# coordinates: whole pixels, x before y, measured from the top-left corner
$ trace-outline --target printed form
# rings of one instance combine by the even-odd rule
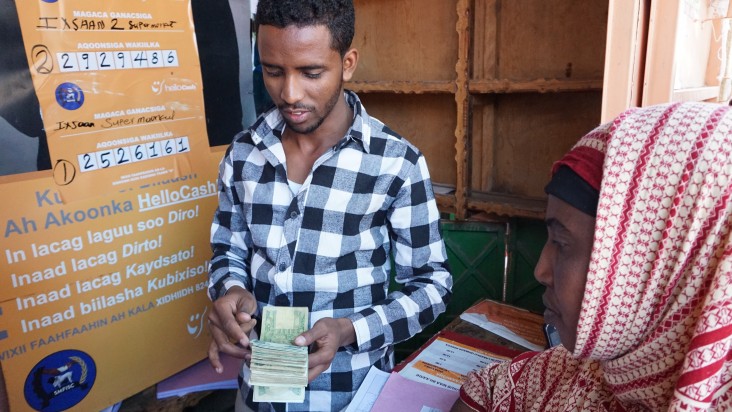
[[[408,379],[451,390],[458,391],[468,372],[481,368],[493,363],[511,359],[506,357],[453,340],[443,336],[438,336],[398,373]]]

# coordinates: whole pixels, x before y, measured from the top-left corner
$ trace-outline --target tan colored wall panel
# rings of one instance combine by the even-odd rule
[[[476,0],[473,6],[473,25],[472,48],[471,52],[473,61],[471,78],[479,79],[495,79],[497,74],[496,41],[497,19],[496,5],[498,0]]]
[[[352,44],[361,52],[359,67],[354,77],[355,81],[364,80],[394,81],[399,80],[454,80],[458,52],[455,26],[457,21],[456,0],[356,0],[356,33]]]
[[[515,94],[502,96],[496,99],[495,108],[495,143],[494,141],[492,191],[496,192],[529,197],[544,197],[543,189],[549,177],[551,164],[569,150],[579,138],[600,124],[601,92],[584,92],[579,93],[545,94],[541,95],[529,94]]]
[[[356,0],[357,21],[354,45],[362,52],[359,67],[349,87],[358,90],[368,110],[415,144],[425,153],[435,183],[456,186],[455,197],[442,199],[455,209],[458,219],[477,211],[513,216],[542,217],[544,189],[551,163],[567,151],[578,138],[600,122],[608,6],[606,0]]]
[[[601,120],[609,121],[629,107],[636,107],[641,105],[643,75],[645,60],[645,49],[641,46],[646,43],[648,28],[648,17],[651,4],[645,0],[609,0],[608,32],[606,44],[605,67],[603,83],[604,88]]]
[[[455,103],[452,95],[399,95],[376,93],[369,93],[360,95],[368,113],[377,118],[418,147],[425,154],[433,181],[442,184],[455,185],[456,179],[455,140],[454,132],[456,125],[455,115],[456,111]]]
[[[490,75],[490,64],[485,61],[494,52],[498,63],[496,79],[528,80],[541,78],[556,79],[595,79],[603,77],[608,4],[607,0],[491,0],[485,3],[489,6],[495,3],[494,7],[475,6],[477,23],[496,21],[496,48],[473,48],[474,60],[480,63],[473,72],[476,79],[488,79]],[[491,36],[492,28],[475,26],[475,36]],[[473,43],[478,46],[483,42],[476,39]],[[478,12],[487,14],[479,17]],[[474,0],[480,4],[484,0]]]
[[[494,162],[495,128],[495,102],[501,96],[491,95],[485,95],[472,99],[472,124],[471,133],[472,139],[470,143],[471,147],[468,164],[471,165],[471,176],[470,185],[472,189],[487,192],[492,190]]]

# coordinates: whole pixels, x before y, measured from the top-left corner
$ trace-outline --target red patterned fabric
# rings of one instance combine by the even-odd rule
[[[607,129],[601,127],[594,130],[583,137],[582,142],[574,147],[558,161],[553,164],[551,174],[554,175],[560,166],[564,165],[570,168],[585,181],[592,186],[595,190],[599,191],[602,175],[602,171],[605,153],[605,142],[607,134]]]
[[[544,352],[525,354],[511,361],[471,373],[461,391],[461,398],[476,410],[519,411],[681,411],[732,410],[732,269],[732,112],[728,106],[698,103],[685,103],[630,110],[580,140],[576,147],[588,146],[605,153],[593,249],[578,328],[574,354],[560,346]]]

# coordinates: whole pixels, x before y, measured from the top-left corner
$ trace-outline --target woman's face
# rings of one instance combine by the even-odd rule
[[[595,219],[555,197],[549,194],[546,215],[546,222],[548,230],[548,238],[535,269],[535,278],[547,288],[543,296],[543,302],[546,308],[544,315],[546,322],[555,326],[559,333],[562,343],[571,353],[574,349],[578,323],[587,276],[594,235]]]

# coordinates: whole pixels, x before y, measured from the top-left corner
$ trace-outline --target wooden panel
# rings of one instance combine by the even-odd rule
[[[493,158],[494,169],[493,174],[492,191],[530,197],[544,197],[543,188],[548,180],[551,164],[569,150],[579,138],[599,124],[601,101],[601,93],[596,92],[545,94],[518,94],[504,95],[497,98],[495,107],[496,131]]]
[[[512,216],[542,217],[544,206],[543,190],[551,163],[567,151],[579,137],[599,124],[603,79],[608,0],[356,0],[357,30],[354,46],[361,50],[360,66],[354,78],[347,86],[359,92],[368,110],[411,141],[426,154],[434,182],[452,186],[455,190],[441,199],[441,208],[453,209],[458,220],[476,211]]]
[[[495,7],[476,8],[476,21],[496,22],[495,57],[497,63],[496,78],[516,80],[551,79],[601,79],[603,74],[608,2],[604,0],[495,0]],[[475,79],[490,78],[490,54],[495,52],[489,47],[484,48],[476,38],[474,53],[475,62],[482,62],[474,67]],[[476,37],[480,35],[486,36],[485,44],[490,41],[490,29],[485,29],[481,35],[476,30]],[[485,6],[490,6],[494,1],[487,1]],[[485,16],[478,16],[477,12],[483,12]],[[475,0],[479,5],[482,0]]]
[[[412,80],[453,80],[455,76],[455,64],[457,60],[456,0],[355,0],[356,16],[356,33],[353,44],[360,52],[359,66],[353,80],[372,80],[389,81]]]
[[[507,194],[480,192],[472,192],[468,204],[469,211],[483,213],[494,216],[522,217],[536,219],[543,219],[545,215],[546,203],[546,198],[531,198],[524,196],[514,196]]]
[[[672,100],[673,92],[676,34],[678,25],[680,0],[667,0],[663,1],[652,1],[649,20],[648,37],[642,101],[642,106],[646,106],[668,102]]]
[[[609,6],[608,27],[604,80],[605,91],[603,95],[602,113],[601,117],[603,122],[611,120],[628,108],[641,106],[642,81],[645,61],[645,46],[647,35],[650,0],[610,0]]]
[[[456,88],[455,99],[457,111],[456,118],[455,139],[456,161],[456,186],[455,193],[457,214],[457,219],[465,219],[469,183],[470,177],[468,173],[468,161],[469,117],[470,113],[468,84],[469,80],[469,69],[470,63],[469,59],[470,41],[470,0],[458,0],[456,12],[458,17],[456,28],[458,35],[458,60],[455,66],[456,76]]]
[[[473,7],[474,13],[472,47],[471,53],[473,61],[471,73],[471,77],[475,79],[495,79],[497,76],[496,37],[497,23],[496,2],[499,0],[475,0]]]
[[[456,87],[454,81],[350,81],[346,83],[346,88],[350,89],[358,93],[386,92],[412,94],[435,93],[455,93]]]
[[[368,113],[377,118],[418,147],[424,154],[427,160],[433,182],[454,186],[456,182],[455,140],[456,114],[455,102],[452,95],[412,95],[381,93],[369,93],[360,95]]]
[[[469,87],[471,93],[481,94],[494,93],[515,93],[536,92],[540,93],[557,92],[582,91],[593,90],[602,90],[603,84],[603,80],[576,80],[554,79],[541,79],[522,81],[511,81],[503,79],[504,80],[474,80],[470,82]]]
[[[456,204],[455,196],[450,194],[443,194],[435,193],[436,202],[438,208],[441,213],[456,213],[455,203]],[[435,186],[432,187],[435,188]]]
[[[469,164],[471,165],[471,177],[470,186],[473,190],[486,191],[492,190],[492,181],[494,165],[495,121],[495,104],[496,96],[487,96],[474,99],[472,105],[472,117],[471,132],[472,138]]]

